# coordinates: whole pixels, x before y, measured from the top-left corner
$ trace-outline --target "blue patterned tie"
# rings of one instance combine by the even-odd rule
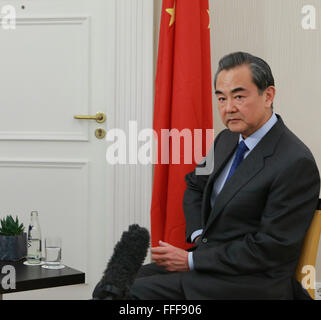
[[[239,143],[236,153],[236,155],[233,162],[227,177],[225,182],[227,182],[229,178],[230,178],[241,163],[243,161],[245,152],[249,150],[249,149],[246,145],[243,140]]]

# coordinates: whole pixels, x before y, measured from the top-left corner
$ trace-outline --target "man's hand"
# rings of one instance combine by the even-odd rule
[[[173,271],[182,272],[189,271],[188,258],[188,252],[182,249],[173,246],[165,242],[159,241],[159,247],[151,248],[152,256],[153,260],[160,266],[162,266],[168,271]]]

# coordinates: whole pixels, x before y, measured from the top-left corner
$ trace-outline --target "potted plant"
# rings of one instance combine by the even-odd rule
[[[27,235],[24,231],[24,227],[23,224],[19,224],[18,216],[14,221],[13,216],[9,215],[7,217],[0,220],[0,261],[17,261],[22,259],[26,257],[27,253]]]

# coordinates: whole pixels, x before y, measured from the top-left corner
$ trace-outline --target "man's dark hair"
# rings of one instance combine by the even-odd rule
[[[237,52],[226,55],[219,62],[218,69],[215,75],[214,82],[214,86],[216,90],[216,83],[218,75],[222,70],[229,70],[238,66],[248,65],[251,71],[253,82],[257,87],[260,95],[270,86],[274,86],[275,84],[273,75],[270,66],[262,59],[245,52]],[[271,105],[272,109],[273,109],[273,104]]]

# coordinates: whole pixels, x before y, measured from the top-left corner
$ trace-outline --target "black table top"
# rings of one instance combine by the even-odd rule
[[[0,261],[0,294],[4,294],[14,292],[48,288],[62,286],[80,284],[85,283],[85,273],[71,268],[66,266],[62,269],[57,270],[47,269],[42,268],[41,265],[29,266],[23,264],[24,260],[16,262],[4,261]],[[2,285],[2,279],[10,273],[2,268],[7,265],[10,265],[14,267],[16,272],[16,289],[4,289]]]

